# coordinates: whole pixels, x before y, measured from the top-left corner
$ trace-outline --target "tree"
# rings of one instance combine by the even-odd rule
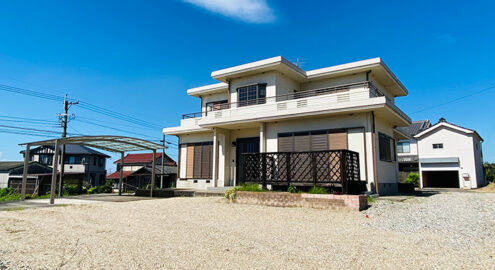
[[[495,163],[490,163],[486,162],[485,164],[484,162],[484,168],[487,182],[495,182]]]

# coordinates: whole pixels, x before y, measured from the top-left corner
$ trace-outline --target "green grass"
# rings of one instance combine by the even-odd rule
[[[236,191],[243,191],[260,192],[264,192],[268,190],[264,189],[257,184],[250,184],[248,185],[244,185],[237,187],[236,186]]]
[[[5,211],[21,211],[26,209],[26,207],[15,207],[11,208],[9,208]]]
[[[374,203],[376,200],[376,198],[369,196],[367,198],[368,203]]]
[[[328,193],[327,189],[326,189],[322,187],[318,187],[314,186],[307,192],[310,194],[326,194]]]

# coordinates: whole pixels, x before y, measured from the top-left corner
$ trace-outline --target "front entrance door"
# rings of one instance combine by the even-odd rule
[[[237,139],[236,144],[236,168],[237,168],[236,172],[237,185],[244,183],[243,178],[244,173],[243,172],[243,162],[242,157],[243,159],[243,153],[259,153],[260,151],[260,138],[258,137],[255,137],[251,138],[245,138]]]

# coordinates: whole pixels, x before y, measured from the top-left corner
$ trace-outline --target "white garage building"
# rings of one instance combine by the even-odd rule
[[[482,149],[481,143],[483,140],[476,131],[458,126],[448,122],[442,117],[438,123],[423,131],[414,136],[418,143],[420,182],[420,187],[473,188],[483,187],[485,183],[483,168]]]

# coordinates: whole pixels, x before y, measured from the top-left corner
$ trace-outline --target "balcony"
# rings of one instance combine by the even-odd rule
[[[400,126],[410,120],[400,109],[395,106],[394,101],[386,96],[369,81],[361,82],[303,91],[280,95],[229,103],[209,105],[205,111],[183,115],[180,127],[168,128],[163,131],[170,134],[208,131],[211,127],[237,128],[238,124],[265,121],[274,121],[300,117],[325,115],[339,113],[349,113],[376,110],[377,114],[383,113],[383,117],[389,117],[390,122]]]
[[[228,103],[208,105],[206,111],[186,114],[182,115],[182,119],[186,119],[206,117],[213,115],[219,116],[218,111],[245,108],[251,106],[263,105],[283,102],[282,104],[287,101],[304,99],[314,97],[318,97],[332,95],[329,97],[335,97],[334,101],[339,102],[350,101],[351,97],[353,100],[362,99],[368,99],[374,97],[380,97],[384,96],[372,83],[367,81],[365,82],[361,82],[323,88],[307,90],[298,92],[268,97]],[[361,88],[362,91],[350,91],[352,90]],[[298,102],[300,108],[302,106],[304,102]],[[284,107],[283,106],[276,106],[278,107]]]

